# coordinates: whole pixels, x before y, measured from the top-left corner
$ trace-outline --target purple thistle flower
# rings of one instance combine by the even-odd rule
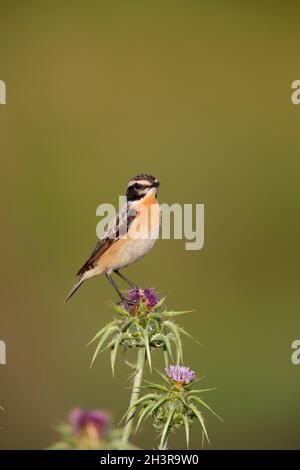
[[[154,288],[145,288],[143,292],[144,299],[145,299],[149,308],[153,308],[159,301],[160,300]]]
[[[137,288],[136,289],[132,289],[128,291],[128,300],[131,302],[135,304],[137,304],[139,303],[142,296],[142,290],[141,290]]]
[[[134,304],[139,305],[140,301],[144,301],[143,302],[149,310],[155,306],[159,301],[160,300],[154,288],[149,288],[141,289],[135,288],[137,289],[132,289],[128,291],[128,301]]]
[[[176,365],[171,365],[167,368],[165,368],[165,371],[168,377],[172,379],[175,382],[182,385],[186,385],[188,384],[195,379],[196,375],[196,373],[192,370],[187,367]]]
[[[109,414],[104,411],[95,409],[96,410],[85,410],[81,408],[76,408],[71,411],[68,419],[74,434],[79,435],[90,427],[93,427],[96,431],[99,437],[105,435],[109,428],[111,423],[111,418]]]

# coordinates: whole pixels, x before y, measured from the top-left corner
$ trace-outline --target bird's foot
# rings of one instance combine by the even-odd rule
[[[133,301],[132,301],[125,297],[122,297],[120,301],[119,301],[117,305],[124,306],[126,307],[126,305],[129,306],[133,306],[137,304]]]

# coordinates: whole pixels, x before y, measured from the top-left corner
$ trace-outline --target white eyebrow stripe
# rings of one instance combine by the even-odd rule
[[[151,183],[147,180],[133,180],[128,183],[128,187],[129,187],[137,183],[143,185],[147,186],[151,186]]]

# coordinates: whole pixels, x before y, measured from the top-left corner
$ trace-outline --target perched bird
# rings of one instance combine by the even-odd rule
[[[145,255],[153,246],[158,237],[160,221],[159,206],[157,199],[157,193],[160,183],[154,176],[146,174],[139,174],[131,179],[128,185],[126,195],[126,202],[114,219],[109,225],[107,230],[103,237],[98,243],[88,259],[80,269],[77,274],[79,278],[78,282],[74,285],[67,297],[66,301],[71,297],[84,281],[94,276],[104,273],[109,281],[117,292],[122,301],[128,301],[118,287],[112,277],[112,273],[115,273],[131,286],[135,288],[136,286],[120,272],[120,269],[125,267],[135,262]]]

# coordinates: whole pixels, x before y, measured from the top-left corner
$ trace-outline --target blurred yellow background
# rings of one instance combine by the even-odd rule
[[[113,315],[105,301],[118,299],[106,279],[98,277],[83,286],[66,306],[63,301],[74,280],[74,275],[96,244],[96,207],[103,202],[117,203],[119,194],[123,194],[130,177],[141,172],[151,172],[161,180],[160,202],[205,203],[205,245],[202,251],[186,251],[182,240],[160,240],[147,258],[123,272],[143,286],[154,286],[168,296],[168,306],[177,309],[196,308],[193,314],[180,319],[181,324],[198,338],[203,346],[184,341],[186,364],[205,377],[203,384],[219,388],[207,396],[207,400],[224,419],[224,424],[208,415],[207,424],[213,448],[300,448],[299,433],[300,403],[299,396],[300,368],[291,364],[291,342],[300,337],[299,254],[299,195],[300,108],[291,104],[291,82],[299,78],[300,3],[288,2],[157,1],[22,2],[2,0],[0,20],[0,78],[7,84],[7,104],[0,107],[1,179],[1,238],[2,254],[0,338],[7,342],[7,366],[0,366],[0,403],[6,410],[0,414],[0,448],[44,448],[55,440],[54,426],[75,406],[110,408],[117,424],[129,401],[128,369],[119,355],[116,380],[111,377],[108,352],[99,357],[91,371],[89,367],[93,348],[85,348],[88,341]],[[157,446],[150,422],[136,435],[135,442],[146,449]],[[170,440],[171,448],[184,448],[184,434],[180,431]],[[191,448],[199,447],[199,427],[193,427]]]

